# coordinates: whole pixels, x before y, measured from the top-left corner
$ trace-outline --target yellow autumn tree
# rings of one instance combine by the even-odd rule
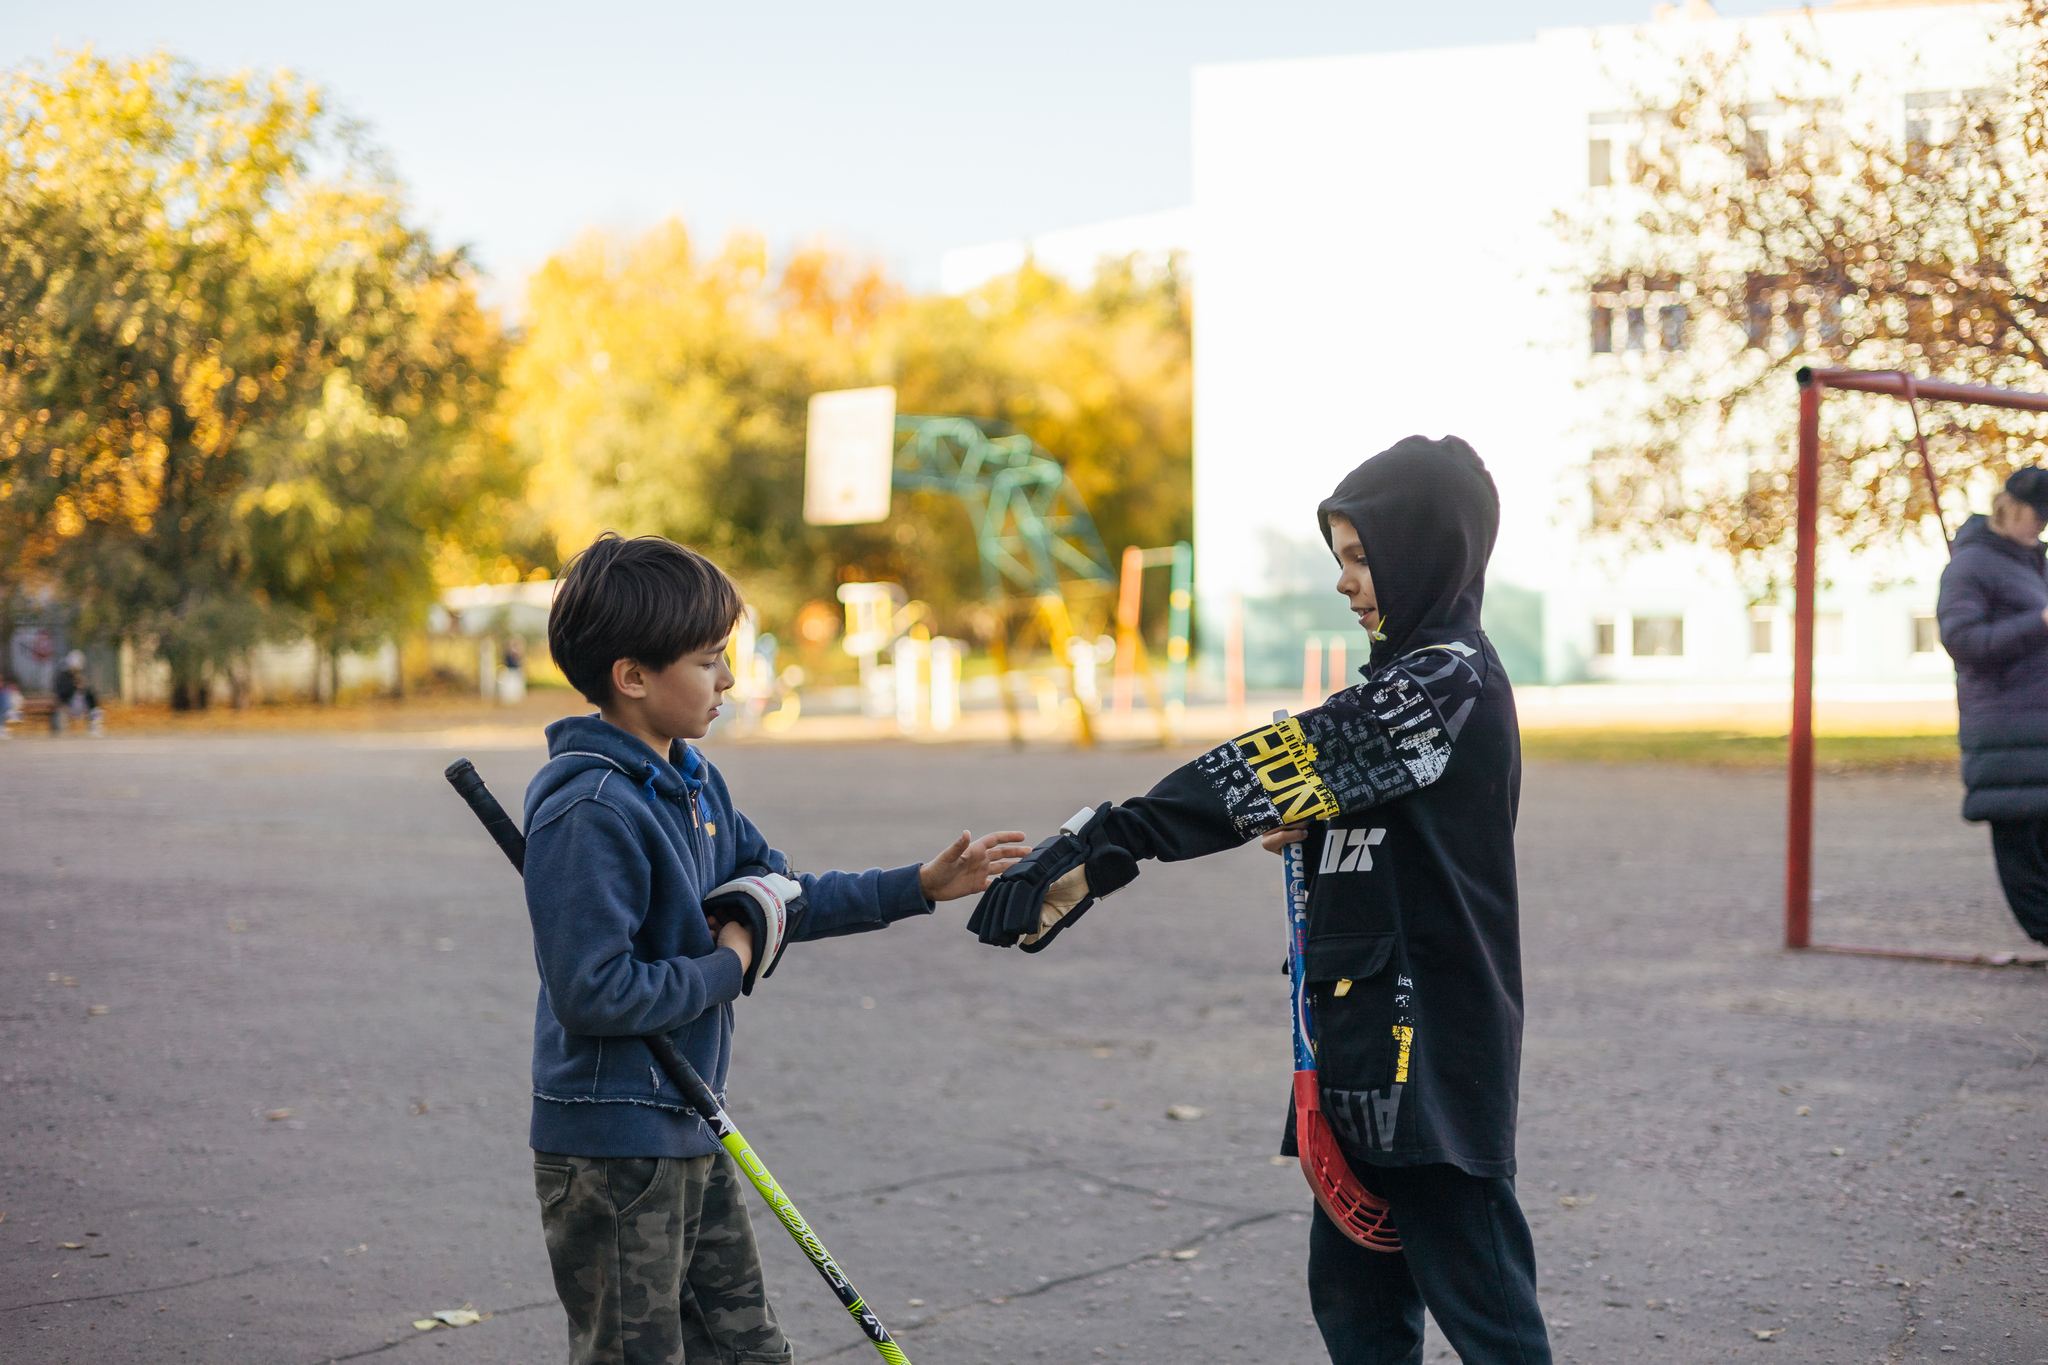
[[[1001,419],[1032,435],[1064,462],[1094,511],[1112,553],[1126,543],[1162,544],[1187,534],[1190,517],[1190,378],[1187,300],[1178,274],[1110,267],[1090,289],[1075,289],[1030,267],[963,298],[910,298],[877,267],[818,245],[773,262],[758,238],[734,236],[716,254],[703,252],[674,221],[630,241],[593,233],[547,264],[529,283],[526,335],[508,370],[508,414],[515,440],[535,466],[533,492],[566,556],[602,529],[665,534],[699,548],[740,575],[771,626],[782,624],[803,600],[826,597],[842,575],[896,579],[947,614],[981,594],[972,530],[963,507],[942,497],[900,495],[890,522],[870,527],[811,528],[801,521],[805,413],[812,392],[868,384],[895,384],[901,412]]]

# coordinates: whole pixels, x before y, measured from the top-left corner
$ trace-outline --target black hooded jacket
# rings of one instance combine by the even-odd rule
[[[1497,655],[1479,627],[1485,569],[1498,528],[1499,500],[1483,464],[1465,441],[1410,437],[1355,469],[1317,512],[1327,539],[1330,514],[1346,516],[1362,540],[1384,621],[1361,683],[1320,706],[1217,747],[1108,813],[1108,834],[1138,856],[1180,861],[1229,848],[1305,817],[1310,926],[1306,962],[1324,1110],[1354,1161],[1394,1166],[1448,1163],[1480,1177],[1513,1175],[1522,1003],[1514,832],[1520,779],[1519,735],[1511,689]],[[1291,1107],[1283,1152],[1294,1150]]]

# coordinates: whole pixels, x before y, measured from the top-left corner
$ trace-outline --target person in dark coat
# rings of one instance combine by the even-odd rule
[[[2048,944],[2048,553],[2040,539],[2048,523],[2048,469],[2033,465],[2016,471],[1994,501],[1991,515],[1972,515],[1959,530],[1940,584],[1937,612],[1941,641],[1956,665],[1965,820],[1989,822],[1995,865],[2009,905],[2021,928],[2037,942]]]
[[[1337,585],[1373,642],[1363,681],[1314,708],[1221,745],[1162,779],[1147,795],[1082,813],[993,884],[969,924],[989,943],[1040,949],[1101,897],[1136,877],[1138,859],[1194,859],[1257,839],[1273,851],[1303,839],[1308,892],[1305,979],[1315,1026],[1320,1106],[1360,1184],[1389,1205],[1402,1249],[1389,1253],[1350,1239],[1318,1201],[1310,1230],[1310,1303],[1333,1363],[1421,1362],[1425,1305],[1467,1365],[1546,1365],[1552,1358],[1538,1302],[1533,1242],[1513,1186],[1523,1004],[1514,834],[1519,800],[1519,732],[1511,686],[1480,624],[1486,569],[1499,524],[1499,497],[1484,464],[1464,440],[1411,437],[1360,465],[1317,510],[1319,528],[1341,567]],[[1296,1153],[1295,1110],[1290,1105],[1282,1154]]]

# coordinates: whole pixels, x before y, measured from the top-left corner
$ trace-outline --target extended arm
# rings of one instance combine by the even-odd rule
[[[1416,650],[1318,707],[1218,746],[1168,775],[1145,796],[1079,816],[995,882],[969,923],[987,944],[1041,946],[1069,919],[1136,876],[1136,860],[1178,861],[1232,848],[1280,826],[1308,818],[1327,819],[1401,798],[1435,781],[1447,767],[1454,743],[1484,687],[1473,647],[1455,643]]]
[[[911,916],[931,913],[936,907],[921,893],[918,864],[886,870],[872,869],[857,873],[834,871],[817,874],[791,872],[785,854],[769,846],[765,838],[744,814],[733,810],[737,851],[735,876],[770,872],[794,878],[804,887],[804,907],[790,927],[789,941],[802,941],[870,931]]]

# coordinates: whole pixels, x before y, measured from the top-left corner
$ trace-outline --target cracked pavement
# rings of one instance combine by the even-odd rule
[[[566,1357],[531,1195],[525,1080],[535,974],[515,877],[439,776],[464,751],[513,806],[539,748],[449,748],[450,736],[308,735],[24,740],[0,748],[0,1341],[7,1362],[552,1362]],[[2047,1362],[2048,973],[1783,953],[1776,947],[1783,807],[1776,776],[1672,769],[1535,766],[1527,775],[1520,837],[1528,983],[1520,1178],[1560,1361]],[[1322,1361],[1304,1290],[1307,1193],[1297,1167],[1273,1160],[1290,1070],[1277,864],[1247,850],[1193,864],[1157,867],[1040,957],[982,949],[962,928],[969,901],[884,933],[798,946],[741,1011],[732,1110],[750,1139],[915,1361]],[[1174,758],[1155,751],[1023,752],[980,747],[712,745],[742,804],[804,868],[898,863],[929,854],[960,826],[1050,828],[1083,802],[1139,792]],[[1922,774],[1822,778],[1816,935],[1823,939],[2000,950],[2026,947],[2003,909],[1982,830],[1959,822],[1953,778]],[[765,1210],[756,1213],[774,1299],[803,1360],[865,1360],[870,1350]],[[473,1326],[415,1331],[412,1320],[467,1305],[489,1315]]]

